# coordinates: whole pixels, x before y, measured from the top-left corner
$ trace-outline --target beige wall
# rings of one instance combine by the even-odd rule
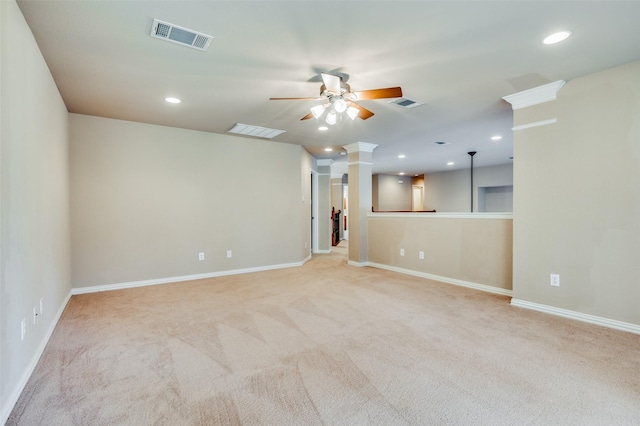
[[[558,100],[515,111],[515,126],[557,117],[557,123],[514,132],[515,169],[514,174],[514,298],[526,301],[640,325],[640,261],[640,99],[640,61],[571,81],[558,92]],[[561,287],[551,287],[548,280],[551,273],[560,274]]]
[[[425,174],[425,210],[435,209],[439,212],[471,212],[470,169],[448,171]],[[481,167],[474,167],[474,212],[478,212],[478,187],[489,186],[498,186],[513,185],[513,163],[504,165]]]
[[[1,144],[0,149],[0,331],[0,425],[3,423],[44,347],[70,292],[70,268],[67,147],[68,133],[67,111],[32,35],[17,5],[12,1],[1,1],[0,6],[0,121]],[[42,315],[33,324],[33,308],[38,307],[41,297],[44,303]],[[20,324],[23,317],[26,321],[26,337],[21,341]]]
[[[309,252],[310,224],[310,171],[313,165],[309,155],[300,146],[288,144],[80,115],[70,114],[71,203],[72,225],[72,282],[74,288],[178,277],[302,262]],[[198,261],[199,252],[205,252],[205,261]],[[226,250],[232,250],[233,258],[226,258]]]
[[[450,282],[475,285],[480,288],[485,287],[490,291],[507,294],[512,287],[512,220],[504,215],[497,216],[476,214],[463,217],[430,213],[414,213],[396,214],[374,213],[369,215],[369,262],[387,267],[433,276]],[[419,259],[419,251],[424,251],[424,260]],[[400,255],[401,248],[405,250],[405,256]]]
[[[411,177],[393,175],[377,174],[373,176],[373,204],[375,211],[411,211],[412,183]]]

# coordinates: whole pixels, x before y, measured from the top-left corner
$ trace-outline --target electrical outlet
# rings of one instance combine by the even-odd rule
[[[559,287],[560,285],[560,275],[558,274],[550,274],[550,285],[555,287]]]
[[[400,248],[400,256],[405,256],[405,252],[404,248]]]
[[[40,315],[41,317],[43,314],[43,298],[41,298],[39,303]]]
[[[227,250],[226,255],[227,258],[232,258],[232,250]]]
[[[23,318],[22,322],[21,320],[21,340],[24,340],[26,332],[26,318]]]
[[[424,258],[424,251],[419,251],[419,258],[420,260],[424,260],[425,256]]]
[[[199,261],[203,261],[205,259],[205,255],[204,252],[200,252],[198,256],[199,260]]]

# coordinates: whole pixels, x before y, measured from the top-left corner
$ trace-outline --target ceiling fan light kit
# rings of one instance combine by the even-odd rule
[[[320,97],[292,98],[270,98],[270,100],[312,100],[321,101],[323,102],[310,108],[310,113],[300,119],[305,120],[312,118],[320,119],[324,115],[325,122],[330,125],[334,125],[338,122],[342,122],[344,112],[352,120],[359,116],[364,121],[375,114],[357,103],[355,101],[389,98],[398,98],[402,97],[402,91],[400,87],[368,90],[357,92],[352,92],[349,84],[345,83],[341,76],[334,75],[326,73],[321,73],[323,83],[320,88]]]

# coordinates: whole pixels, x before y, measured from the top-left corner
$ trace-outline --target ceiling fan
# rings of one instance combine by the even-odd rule
[[[320,96],[316,97],[280,98],[270,98],[270,100],[318,100],[324,103],[313,106],[308,114],[301,118],[301,120],[306,120],[313,117],[319,119],[326,111],[325,121],[331,125],[335,124],[344,112],[353,120],[357,117],[365,120],[373,116],[374,113],[356,103],[356,101],[389,98],[397,98],[402,97],[402,91],[400,87],[384,88],[352,92],[349,84],[345,83],[341,77],[326,73],[321,73],[323,83],[320,88]]]

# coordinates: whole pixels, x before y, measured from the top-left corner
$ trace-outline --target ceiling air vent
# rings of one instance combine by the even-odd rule
[[[404,108],[413,108],[424,104],[423,102],[419,102],[408,98],[403,97],[392,100],[388,103],[392,103]]]
[[[284,130],[274,129],[251,125],[244,124],[240,123],[236,123],[232,128],[228,130],[229,133],[233,133],[243,135],[270,139],[281,134],[285,132]]]
[[[213,38],[212,36],[201,33],[158,20],[154,19],[150,35],[155,38],[157,38],[189,47],[203,51],[207,50]]]

